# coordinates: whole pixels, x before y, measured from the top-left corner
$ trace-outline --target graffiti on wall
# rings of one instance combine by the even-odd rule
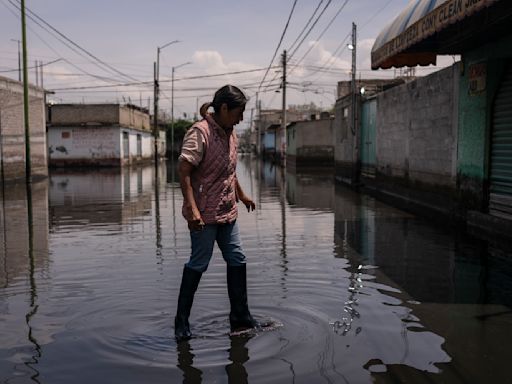
[[[118,153],[119,137],[119,132],[114,130],[98,128],[77,128],[72,130],[72,143],[75,150],[86,150],[94,157],[109,157]]]

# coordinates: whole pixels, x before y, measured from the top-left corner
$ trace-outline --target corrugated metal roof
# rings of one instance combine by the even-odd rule
[[[498,1],[499,0],[411,0],[402,12],[387,26],[379,34],[372,49],[372,68],[388,68],[392,66],[402,66],[427,65],[435,62],[435,52],[424,52],[416,50],[416,53],[408,54],[408,48],[415,45],[449,26]]]

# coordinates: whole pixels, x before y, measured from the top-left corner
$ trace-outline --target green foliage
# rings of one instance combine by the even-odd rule
[[[193,125],[193,121],[189,120],[181,119],[179,119],[174,121],[174,136],[175,142],[181,142],[187,130]],[[166,128],[166,133],[169,138],[171,137],[171,124],[168,124]]]

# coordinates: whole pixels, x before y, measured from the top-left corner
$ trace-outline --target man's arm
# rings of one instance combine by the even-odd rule
[[[255,210],[256,207],[255,204],[250,197],[246,196],[239,183],[237,177],[236,179],[236,192],[238,197],[243,203],[246,207],[248,211],[249,212]]]
[[[205,225],[202,219],[194,197],[193,191],[191,183],[191,174],[194,170],[194,166],[186,160],[179,160],[178,171],[180,180],[180,184],[185,204],[186,209],[190,212],[190,216],[187,218],[188,224],[190,230],[200,230]]]

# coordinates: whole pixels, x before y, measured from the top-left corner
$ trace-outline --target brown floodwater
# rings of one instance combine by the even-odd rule
[[[284,175],[279,168],[247,156],[240,158],[238,173],[243,189],[254,198],[258,209],[250,214],[241,208],[239,222],[248,262],[249,305],[256,320],[271,322],[274,328],[243,336],[229,336],[229,311],[224,262],[217,248],[198,289],[190,320],[195,338],[178,346],[173,337],[173,322],[182,269],[189,256],[190,240],[181,212],[182,197],[172,164],[161,165],[155,178],[155,167],[51,172],[49,179],[33,184],[29,194],[24,185],[2,185],[0,213],[0,383],[318,383],[504,383],[510,381],[509,361],[512,356],[512,251],[505,245],[482,240],[435,224],[335,184],[333,174],[319,170]]]

